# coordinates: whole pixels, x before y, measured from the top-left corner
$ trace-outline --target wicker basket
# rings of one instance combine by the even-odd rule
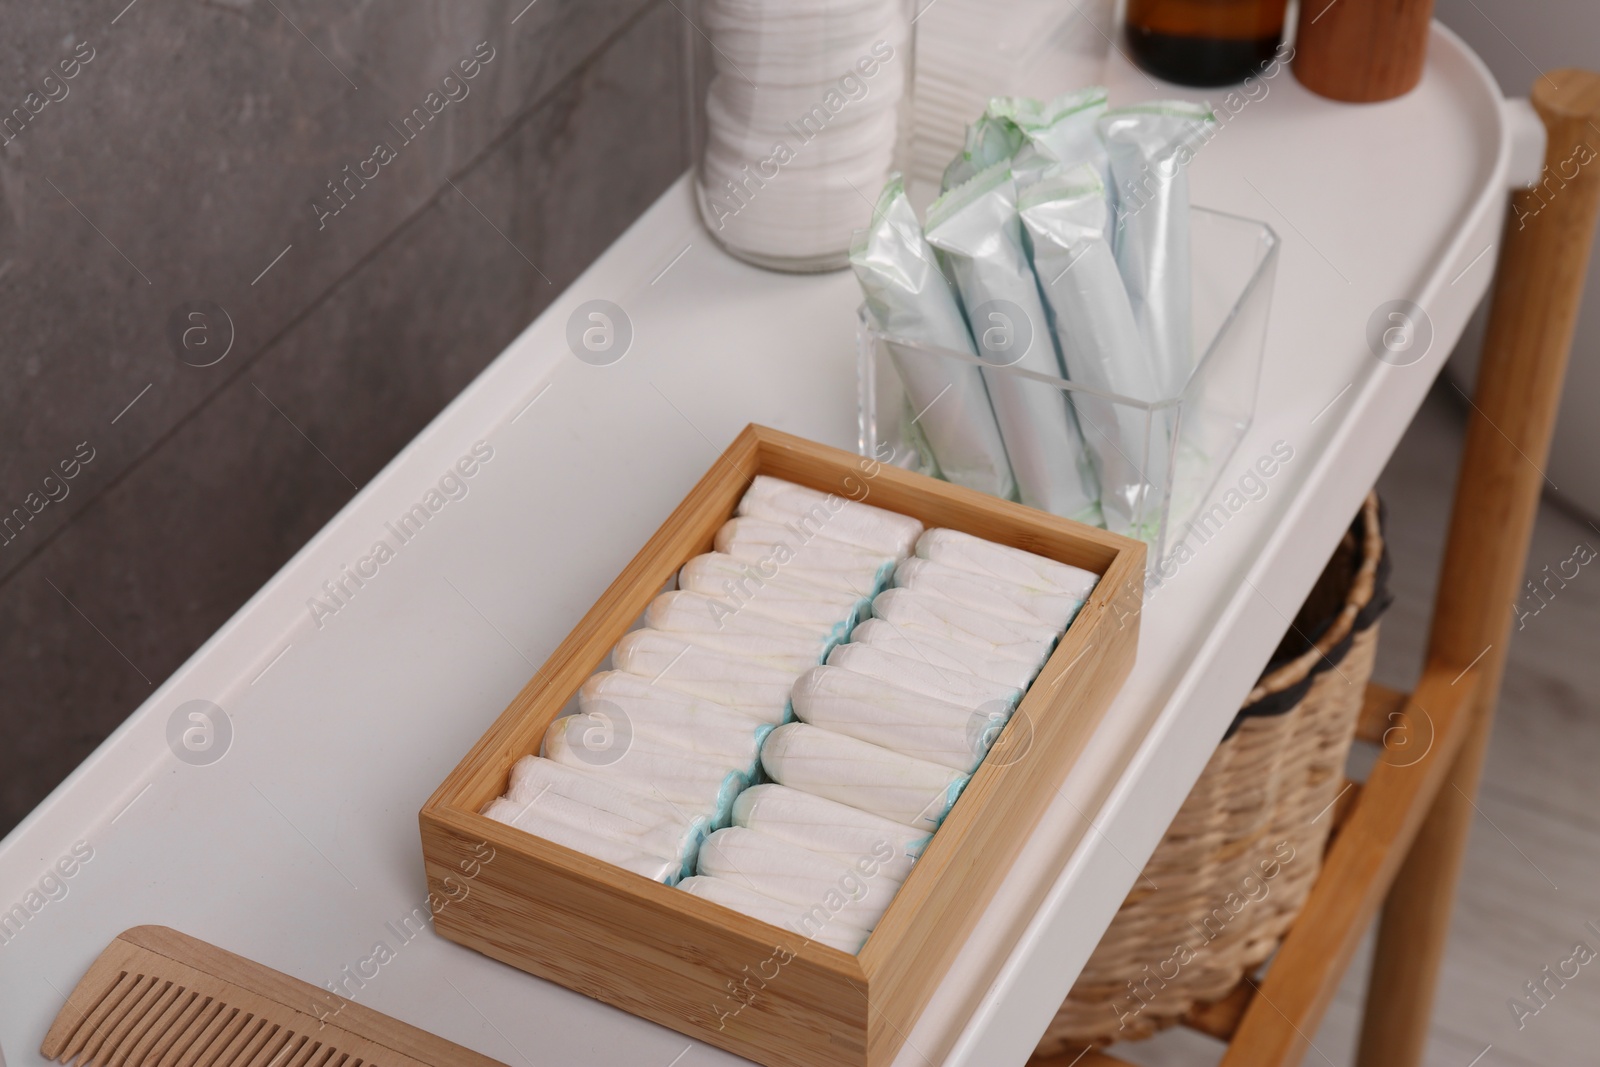
[[[1344,767],[1375,653],[1378,619],[1389,601],[1379,502],[1374,493],[1367,501],[1263,674],[1045,1034],[1037,1051],[1047,1054],[1145,1037],[1176,1022],[1197,1004],[1220,999],[1273,953],[1301,909],[1318,874],[1332,819],[1327,814],[1343,787]]]

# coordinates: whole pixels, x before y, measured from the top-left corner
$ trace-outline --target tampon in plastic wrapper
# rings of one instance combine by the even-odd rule
[[[519,828],[555,843],[658,882],[670,885],[677,883],[681,873],[681,864],[675,860],[652,855],[638,848],[611,840],[546,817],[535,808],[501,798],[490,802],[481,813],[497,821]]]
[[[571,768],[603,775],[620,786],[666,801],[680,808],[686,816],[705,815],[716,825],[726,825],[734,797],[749,784],[748,776],[724,765],[698,758],[688,752],[668,754],[644,750],[644,746],[634,746],[612,761],[608,752],[598,759],[594,753],[580,745],[572,745],[565,731],[556,730],[546,733],[544,757]]]
[[[749,705],[784,708],[783,718],[788,718],[789,693],[794,681],[804,670],[784,670],[692,644],[677,636],[650,630],[636,630],[624,636],[612,653],[616,667],[658,686],[728,705]]]
[[[753,566],[758,576],[788,575],[801,584],[835,589],[870,598],[887,583],[896,561],[893,557],[820,536],[806,536],[794,525],[748,517],[736,517],[725,523],[715,537],[715,550]]]
[[[917,829],[936,830],[966,785],[969,775],[801,723],[790,723],[775,730],[763,744],[762,763],[769,776],[781,784],[843,803]]]
[[[976,358],[971,336],[953,292],[925,238],[899,178],[883,189],[870,227],[858,234],[849,258],[864,295],[866,311],[874,326],[888,337],[924,344]],[[888,340],[884,341],[940,471],[951,482],[1008,499],[1015,494],[1015,485],[979,366],[915,350]]]
[[[1031,591],[1064,595],[1086,600],[1099,580],[1094,573],[1030,552],[1001,544],[948,528],[929,529],[918,541],[915,551],[919,557],[1020,586]]]
[[[987,113],[1013,123],[1023,142],[1014,154],[1011,168],[1020,194],[1050,171],[1080,164],[1090,165],[1109,183],[1108,157],[1097,128],[1098,120],[1107,110],[1108,92],[1103,86],[1091,86],[1064,95],[1043,104],[1028,98],[997,98],[990,101]]]
[[[941,177],[941,192],[947,191],[968,181],[984,170],[999,163],[1011,160],[1024,143],[1023,135],[1015,123],[1004,116],[987,111],[974,122],[967,126],[963,150],[946,168]]]
[[[1046,178],[1021,197],[1021,214],[1032,244],[1035,267],[1051,314],[1056,337],[1070,380],[1135,400],[1157,401],[1166,397],[1166,382],[1149,357],[1114,255],[1105,235],[1110,217],[1103,185],[1091,168],[1080,165]],[[1153,537],[1158,521],[1157,487],[1167,482],[1170,413],[1151,412],[1086,393],[1078,393],[1073,401],[1101,490],[1101,507],[1107,529],[1133,537]]]
[[[735,715],[731,730],[725,718],[720,722],[689,712],[631,716],[618,707],[556,718],[547,729],[546,747],[550,746],[549,733],[559,730],[566,734],[566,744],[597,761],[623,761],[636,750],[671,756],[678,753],[727,767],[751,777],[757,768],[761,740],[771,731],[772,725]]]
[[[691,874],[699,846],[710,830],[710,820],[704,816],[686,819],[666,805],[666,815],[652,815],[649,799],[616,787],[599,776],[590,776],[596,788],[590,791],[593,796],[604,790],[604,807],[582,801],[551,788],[511,790],[505,800],[532,810],[511,820],[512,824],[538,834],[543,820],[552,820],[597,836],[634,847],[652,855],[678,861],[682,877]],[[551,767],[560,767],[547,760],[538,760]],[[636,801],[632,806],[625,802],[630,795]]]
[[[823,493],[765,475],[757,475],[738,506],[738,515],[763,518],[782,523],[794,522],[800,529],[901,559],[908,555],[924,526],[916,519],[830,493]]]
[[[885,875],[902,882],[931,839],[931,834],[832,800],[777,784],[761,784],[743,791],[735,801],[732,816],[733,824],[756,830],[851,864],[860,856],[879,853],[879,842],[887,842],[895,857],[884,864]]]
[[[856,955],[869,937],[869,931],[845,921],[841,916],[807,915],[809,910],[765,895],[726,879],[695,875],[680,881],[678,888],[761,921],[793,932],[803,941],[814,941]]]
[[[597,672],[586,680],[579,691],[579,711],[592,712],[606,705],[620,704],[632,714],[637,710],[654,709],[690,709],[707,708],[717,711],[731,711],[765,722],[777,724],[789,719],[788,690],[786,686],[774,690],[768,702],[737,702],[731,699],[716,701],[654,684],[648,678],[618,670]]]
[[[681,589],[720,599],[727,614],[746,611],[798,625],[835,641],[841,639],[870,606],[870,601],[853,593],[797,581],[782,573],[770,579],[761,577],[751,564],[721,553],[708,553],[691,558],[680,568],[679,581]]]
[[[1025,690],[1037,675],[1038,667],[1020,661],[993,655],[965,642],[954,641],[923,631],[916,631],[911,635],[880,619],[871,619],[857,626],[850,636],[851,643],[867,645],[896,656],[919,660],[942,671],[959,671],[1017,690]]]
[[[902,754],[967,773],[974,771],[1005,725],[1010,713],[997,709],[987,714],[893,686],[880,680],[835,667],[821,666],[806,673],[796,684],[792,699],[797,719],[805,723],[887,748]]]
[[[881,868],[890,848],[884,844],[880,855],[870,854],[854,864],[847,864],[745,827],[733,826],[715,832],[702,844],[697,864],[697,874],[720,878],[775,898],[808,908],[817,907],[852,924],[870,929],[881,917],[900,884],[884,875]]]
[[[1024,687],[1016,687],[965,672],[956,668],[941,666],[922,653],[903,655],[869,644],[851,642],[837,646],[828,658],[828,665],[866,675],[913,692],[988,713],[1005,713],[1015,708],[1022,698]],[[1021,668],[1037,673],[1038,666],[1015,660]],[[902,632],[916,642],[919,632],[902,628]],[[971,646],[982,655],[994,655],[988,651]]]
[[[1216,119],[1206,105],[1174,100],[1150,102],[1105,113],[1098,124],[1108,152],[1117,201],[1115,250],[1120,272],[1164,398],[1177,396],[1184,389],[1194,365],[1191,319],[1188,162]]]
[[[873,615],[904,629],[926,630],[951,639],[965,641],[978,647],[1032,664],[1047,658],[1061,635],[1055,628],[1038,624],[1028,624],[995,617],[930,595],[907,589],[889,589],[874,599]]]
[[[896,567],[895,587],[927,593],[984,613],[1022,623],[1049,627],[1059,632],[1066,629],[1082,605],[1082,600],[1055,594],[1035,593],[1018,586],[977,575],[933,561],[912,557]]]
[[[1007,163],[999,163],[941,196],[929,209],[925,238],[943,253],[959,290],[980,358],[992,366],[981,368],[1023,504],[1091,523],[1098,521],[1097,491],[1067,396],[1055,386],[1009,374],[1000,368],[1013,367],[1058,379],[1062,374],[1032,268],[1024,250],[1013,181]]]

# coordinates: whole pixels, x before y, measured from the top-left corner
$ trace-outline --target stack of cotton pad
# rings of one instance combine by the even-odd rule
[[[733,827],[714,832],[700,850],[696,876],[682,883],[687,890],[846,951],[858,951],[1097,581],[1091,573],[953,530],[932,529],[917,538],[916,555],[897,564],[893,587],[875,596],[870,617],[796,682],[790,699],[798,721],[777,727],[762,743],[762,765],[774,783],[746,791],[733,806]]]
[[[910,518],[764,476],[756,478],[734,517],[716,534],[715,549],[683,564],[676,589],[661,593],[646,609],[640,627],[623,636],[611,654],[613,669],[592,675],[579,690],[576,713],[555,719],[545,735],[542,756],[523,757],[513,769],[508,793],[487,806],[483,814],[668,885],[689,874],[706,833],[729,823],[736,798],[758,773],[761,743],[776,725],[792,718],[791,692],[798,678],[821,664],[870,611],[871,604],[924,530]]]
[[[853,230],[865,225],[873,207],[860,191],[881,188],[894,166],[909,62],[909,17],[905,0],[703,0],[700,9],[712,70],[705,102],[704,154],[700,166],[701,192],[707,223],[729,247],[769,259],[802,261],[845,255]]]

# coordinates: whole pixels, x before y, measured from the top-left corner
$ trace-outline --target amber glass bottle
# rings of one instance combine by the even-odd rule
[[[1287,0],[1128,0],[1125,31],[1130,57],[1145,70],[1162,79],[1184,85],[1203,87],[1233,84],[1260,70],[1271,58],[1282,37]]]

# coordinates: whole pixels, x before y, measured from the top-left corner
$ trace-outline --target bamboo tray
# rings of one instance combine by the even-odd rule
[[[740,434],[423,807],[419,817],[429,890],[453,901],[434,917],[439,934],[514,966],[769,1067],[880,1067],[890,1062],[1035,823],[1080,754],[1134,661],[1145,563],[1144,544],[753,424]],[[1044,555],[1101,575],[1100,581],[858,956],[852,956],[488,819],[477,811],[503,792],[514,760],[537,751],[546,728],[684,561],[705,551],[758,472]],[[463,898],[455,876],[481,856],[484,844],[494,850]]]

